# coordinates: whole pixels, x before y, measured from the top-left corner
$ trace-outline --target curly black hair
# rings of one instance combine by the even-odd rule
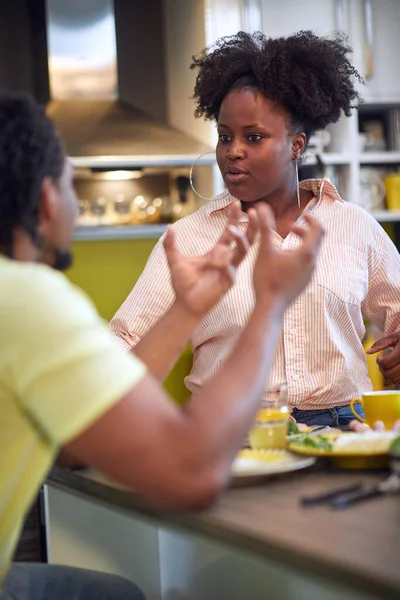
[[[241,31],[234,35],[221,38],[213,45],[205,50],[198,56],[192,56],[191,69],[198,69],[193,99],[197,102],[195,116],[217,121],[222,101],[228,92],[232,89],[254,88],[260,91],[268,98],[288,112],[294,127],[302,127],[308,138],[313,133],[338,120],[342,112],[348,117],[361,99],[355,87],[356,80],[362,83],[362,78],[347,57],[352,51],[344,35],[338,34],[331,38],[317,36],[311,31],[302,31],[287,37],[269,38],[260,32],[251,34]]]
[[[12,257],[13,239],[13,232],[16,227],[22,228],[37,243],[37,230],[42,183],[45,177],[50,177],[56,182],[60,179],[65,161],[64,149],[51,121],[46,115],[44,111],[29,94],[0,91],[0,247],[5,254]]]

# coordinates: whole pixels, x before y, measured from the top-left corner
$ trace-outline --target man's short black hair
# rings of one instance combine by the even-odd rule
[[[236,34],[219,39],[215,44],[192,59],[191,68],[198,70],[194,93],[194,97],[197,103],[196,115],[217,121],[222,101],[229,91],[236,88],[251,88],[259,90],[268,98],[287,111],[294,127],[301,127],[308,137],[317,130],[325,128],[328,124],[337,122],[342,112],[350,117],[352,108],[356,107],[360,99],[355,86],[355,80],[364,81],[347,57],[352,51],[343,35],[338,34],[331,38],[317,36],[311,31],[301,31],[288,37],[270,38],[259,32],[251,34],[242,31]]]
[[[13,231],[17,227],[26,231],[36,242],[36,235],[42,184],[45,177],[50,177],[56,182],[60,179],[65,161],[64,149],[51,121],[45,114],[45,110],[36,103],[32,97],[26,94],[0,91],[0,247],[5,254],[12,257]]]

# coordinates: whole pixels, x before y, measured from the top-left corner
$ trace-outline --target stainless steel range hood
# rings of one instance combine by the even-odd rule
[[[162,13],[162,0],[150,0],[146,2],[113,0],[47,0],[47,24],[48,58],[51,100],[48,106],[48,111],[66,144],[67,151],[76,166],[107,168],[190,165],[201,153],[210,150],[205,145],[166,124],[166,105]],[[212,164],[214,158],[203,159],[203,164]],[[155,39],[147,40],[150,29]]]
[[[52,118],[66,145],[67,151],[76,167],[119,168],[132,168],[166,166],[175,167],[191,165],[199,155],[210,150],[206,146],[176,130],[152,119],[143,113],[133,109],[116,100],[64,100],[51,102],[48,107],[48,114]],[[212,156],[202,158],[201,164],[214,164],[215,160]]]

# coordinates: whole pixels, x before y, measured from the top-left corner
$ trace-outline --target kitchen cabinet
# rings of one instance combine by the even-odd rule
[[[385,106],[400,106],[400,62],[392,59],[400,54],[400,38],[398,34],[398,25],[400,21],[400,2],[396,0],[372,0],[368,3],[363,0],[304,0],[300,4],[295,0],[281,0],[278,4],[273,0],[259,0],[263,33],[275,37],[291,34],[302,29],[310,29],[321,35],[329,35],[340,29],[347,34],[354,51],[352,61],[365,80],[365,86],[359,86],[367,110],[369,104],[379,104],[381,112],[385,113]],[[357,110],[350,118],[344,117],[328,128],[332,139],[321,158],[329,171],[334,171],[339,183],[339,191],[346,200],[365,206],[365,198],[361,184],[362,172],[367,166],[389,172],[398,169],[400,165],[400,153],[387,151],[373,152],[365,152],[360,142],[359,129],[359,116]],[[400,220],[400,213],[379,210],[373,214],[380,222],[394,222]],[[372,35],[370,41],[370,60],[367,45],[368,39],[366,23],[366,9],[370,6],[370,22]]]
[[[369,103],[400,103],[400,62],[392,59],[400,55],[400,38],[399,34],[400,14],[400,0],[369,0],[371,23],[371,74],[368,73],[367,48],[367,41],[364,7],[364,0],[347,0],[349,17],[348,22],[348,34],[354,49],[354,62],[361,75],[366,78],[366,85],[363,91],[364,100]]]

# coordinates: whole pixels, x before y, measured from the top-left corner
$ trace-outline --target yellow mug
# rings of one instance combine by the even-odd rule
[[[400,211],[400,173],[394,173],[385,177],[386,199],[387,209],[391,211]]]
[[[356,398],[350,402],[350,408],[355,417],[360,421],[372,427],[375,422],[379,420],[383,422],[386,429],[390,429],[397,420],[400,419],[400,391],[392,390],[382,390],[380,391],[372,391],[362,394],[362,399]],[[362,405],[365,415],[365,419],[355,411],[354,404],[358,402]]]

